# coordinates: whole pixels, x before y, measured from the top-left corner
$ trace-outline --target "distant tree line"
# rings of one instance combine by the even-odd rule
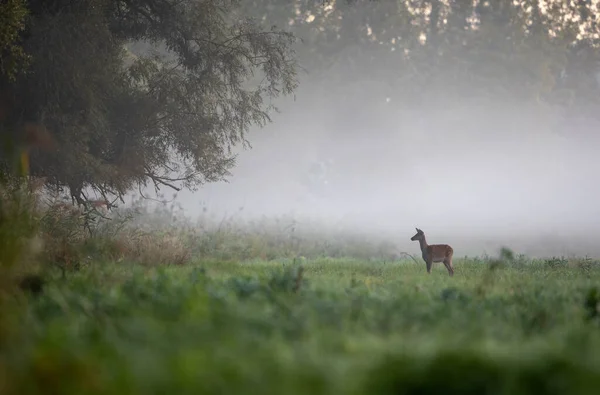
[[[243,3],[250,14],[270,25],[287,26],[305,42],[296,44],[300,64],[314,74],[321,74],[326,81],[338,83],[335,79],[350,75],[367,75],[372,80],[385,82],[391,92],[409,104],[422,103],[441,92],[450,97],[495,96],[528,101],[533,100],[556,104],[578,106],[597,96],[600,53],[597,49],[600,41],[600,5],[586,0],[569,1],[551,0],[520,0],[514,1],[492,0],[342,0],[326,2],[307,0],[292,1],[252,0]]]

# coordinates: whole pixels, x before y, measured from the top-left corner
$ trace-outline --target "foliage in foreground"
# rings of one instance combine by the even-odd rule
[[[436,266],[431,276],[410,261],[393,263],[334,260],[305,261],[302,269],[291,261],[198,264],[186,267],[156,268],[95,263],[65,280],[57,277],[41,297],[21,299],[26,307],[11,342],[1,349],[0,364],[1,392],[8,394],[61,393],[261,393],[414,394],[443,389],[445,393],[512,394],[594,394],[600,384],[600,329],[597,321],[588,319],[589,292],[600,278],[600,268],[554,267],[535,263],[491,268],[478,262],[456,262],[457,275],[451,280]]]

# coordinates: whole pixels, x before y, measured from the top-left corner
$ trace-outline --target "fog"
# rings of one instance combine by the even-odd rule
[[[265,128],[252,130],[249,136],[252,149],[237,148],[238,160],[227,183],[206,184],[196,192],[181,191],[176,200],[191,217],[206,209],[214,215],[233,215],[246,218],[291,214],[299,218],[308,216],[329,223],[342,222],[367,234],[392,237],[404,251],[418,250],[409,240],[416,226],[425,230],[429,243],[452,243],[458,256],[487,253],[494,254],[501,245],[508,245],[518,252],[533,255],[591,255],[600,253],[594,242],[599,229],[596,220],[600,213],[596,183],[600,168],[600,161],[595,154],[599,136],[584,120],[568,125],[560,124],[550,116],[519,106],[490,102],[443,102],[424,108],[397,105],[393,98],[381,95],[378,101],[354,99],[355,106],[336,107],[335,92],[327,99],[327,106],[310,86],[299,89],[295,100],[290,98],[281,103],[282,110]],[[331,161],[325,177],[326,185],[321,194],[304,181],[314,161]]]
[[[204,185],[197,192],[181,191],[176,200],[191,218],[206,210],[216,216],[232,215],[239,218],[285,215],[316,218],[325,223],[340,223],[370,235],[392,238],[403,251],[417,251],[417,245],[409,240],[416,226],[424,230],[430,243],[452,243],[457,256],[496,252],[504,244],[519,253],[541,256],[564,255],[600,255],[600,247],[595,243],[600,215],[597,182],[600,166],[596,151],[600,141],[597,125],[585,119],[567,119],[554,108],[497,98],[492,94],[474,98],[447,95],[443,90],[427,93],[426,100],[406,100],[409,95],[381,76],[375,78],[378,52],[370,51],[372,59],[350,71],[337,69],[333,80],[323,75],[301,75],[300,86],[295,95],[278,101],[280,111],[265,128],[252,128],[247,137],[253,148],[245,150],[236,146],[237,162],[228,181]],[[383,56],[381,70],[396,78],[394,59]],[[316,164],[328,166],[319,180],[310,179],[310,168]]]

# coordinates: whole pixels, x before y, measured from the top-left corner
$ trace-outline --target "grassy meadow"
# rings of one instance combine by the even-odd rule
[[[211,222],[207,217],[191,224],[167,209],[105,220],[85,214],[66,214],[47,210],[35,219],[33,239],[44,243],[36,257],[21,253],[21,264],[4,267],[0,316],[0,394],[8,394],[368,394],[423,394],[427,393],[494,394],[597,394],[600,388],[600,263],[590,259],[530,259],[505,251],[497,258],[455,258],[455,276],[450,278],[442,264],[435,264],[431,275],[426,274],[425,263],[396,255],[390,244],[340,230],[301,226],[288,217],[243,223],[230,219]],[[22,266],[41,274],[46,283],[39,294],[13,287],[5,279],[23,276]],[[1,240],[7,252],[11,233],[4,227]],[[21,236],[34,228],[23,227]]]

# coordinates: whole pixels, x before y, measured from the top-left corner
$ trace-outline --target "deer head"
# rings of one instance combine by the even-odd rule
[[[421,230],[417,228],[415,228],[417,232],[412,238],[411,236],[411,241],[421,240],[424,236],[424,232]]]

